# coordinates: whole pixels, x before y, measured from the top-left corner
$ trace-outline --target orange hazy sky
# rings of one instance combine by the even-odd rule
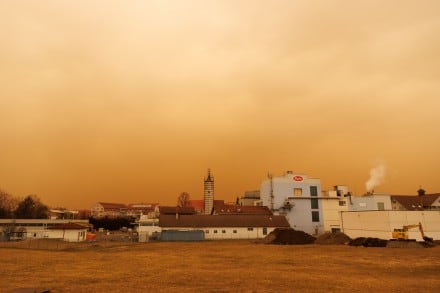
[[[288,169],[321,179],[323,190],[338,184],[348,185],[355,194],[364,194],[371,167],[384,164],[386,172],[383,182],[374,190],[396,194],[415,194],[420,185],[428,192],[440,192],[439,170],[440,158],[440,1],[312,1],[163,1],[86,1],[6,0],[0,2],[0,138],[0,188],[18,197],[36,193],[45,204],[73,208],[87,208],[97,201],[130,203],[137,202],[157,202],[174,205],[181,191],[189,192],[192,199],[202,199],[203,180],[208,168],[212,169],[216,182],[216,198],[233,201],[245,191],[258,189],[269,171],[278,176]]]

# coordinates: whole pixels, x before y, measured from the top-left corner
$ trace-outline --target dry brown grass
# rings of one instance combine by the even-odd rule
[[[22,248],[0,248],[1,293],[18,288],[47,288],[54,292],[265,292],[372,292],[438,292],[440,285],[440,246],[427,249],[410,249],[370,248],[329,245],[323,246],[311,245],[284,246],[256,244],[249,241],[208,241],[193,243],[157,243],[131,244],[127,243],[68,244],[64,248],[58,245],[57,250],[48,250],[36,249]]]

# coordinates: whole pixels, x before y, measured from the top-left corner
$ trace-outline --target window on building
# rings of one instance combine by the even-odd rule
[[[233,233],[236,234],[237,232],[237,230],[233,230]]]
[[[317,222],[321,221],[319,219],[319,211],[312,211],[312,222]]]
[[[267,227],[263,227],[263,235],[267,235]]]
[[[214,234],[218,233],[218,231],[216,230],[214,230]]]
[[[302,190],[303,192],[302,188],[294,188],[293,191],[294,196],[302,196]]]
[[[247,228],[248,231],[253,231],[253,228],[249,227],[251,228]]]
[[[318,209],[318,199],[316,198],[312,198],[311,201],[311,209]]]
[[[205,234],[209,234],[209,230],[205,230]]]
[[[377,202],[377,206],[378,210],[385,210],[384,205],[384,203],[382,202]]]
[[[318,190],[317,186],[310,186],[310,195],[313,196],[318,196]]]
[[[226,232],[226,230],[222,230],[222,233],[225,234]]]
[[[339,201],[339,206],[346,206],[346,201]]]

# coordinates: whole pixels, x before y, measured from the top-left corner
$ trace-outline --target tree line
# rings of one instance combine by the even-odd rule
[[[29,195],[23,198],[22,199],[11,195],[4,191],[0,189],[0,218],[5,219],[5,218],[28,219],[45,219],[49,217],[49,208],[44,204],[41,201],[36,195]]]

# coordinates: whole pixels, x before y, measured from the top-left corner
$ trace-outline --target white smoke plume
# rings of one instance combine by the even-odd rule
[[[382,163],[377,166],[371,169],[370,172],[370,176],[369,180],[365,183],[367,192],[372,192],[375,187],[379,185],[384,181],[385,177],[386,169],[385,165]]]

